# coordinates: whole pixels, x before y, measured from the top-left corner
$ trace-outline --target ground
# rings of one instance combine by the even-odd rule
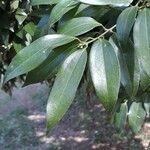
[[[88,105],[86,101],[86,97],[81,87],[78,91],[77,95],[73,104],[70,109],[65,116],[61,121],[53,130],[47,137],[45,134],[46,128],[45,110],[46,106],[46,102],[50,89],[44,84],[37,84],[19,89],[14,89],[13,94],[11,99],[6,94],[1,91],[0,96],[0,150],[145,150],[150,142],[150,123],[146,122],[142,130],[136,137],[129,129],[125,132],[119,134],[112,125],[108,122],[107,115],[103,107],[99,103],[97,99],[93,94],[92,99],[92,104]]]

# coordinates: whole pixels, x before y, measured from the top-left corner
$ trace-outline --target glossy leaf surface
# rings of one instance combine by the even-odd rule
[[[120,6],[118,7],[125,6],[129,6],[129,4],[134,0],[80,0],[81,2],[93,5],[107,5]]]
[[[70,10],[77,6],[78,2],[79,1],[71,0],[62,0],[56,5],[55,6],[51,12],[49,20],[49,27],[50,27],[55,23],[66,13]]]
[[[135,133],[138,133],[140,130],[144,122],[144,121],[146,114],[145,110],[143,108],[142,103],[133,102],[131,106],[129,111],[128,118],[129,124],[132,129]]]
[[[133,7],[126,8],[120,15],[117,20],[117,25],[116,27],[118,39],[122,42],[126,42],[128,40],[130,33],[135,21],[136,16],[138,9],[139,8],[135,6],[131,6]]]
[[[52,89],[48,100],[47,109],[47,126],[48,130],[52,129],[61,119],[64,115],[70,106],[73,100],[78,86],[82,77],[85,67],[87,59],[87,54],[85,49],[81,49],[76,51],[69,56],[67,58],[62,65],[57,75],[54,85]]]
[[[111,111],[116,103],[118,96],[119,89],[120,85],[120,68],[118,60],[114,50],[110,43],[108,41],[101,39],[99,40],[97,40],[93,45],[91,49],[90,56],[90,67],[91,75],[96,92],[101,101],[105,108],[109,111]]]
[[[127,102],[123,103],[122,103],[119,109],[120,110],[117,110],[115,117],[115,125],[119,131],[123,130],[126,124],[128,109]]]
[[[35,68],[43,62],[48,56],[52,49],[53,49],[57,47],[63,45],[72,41],[76,39],[73,37],[62,35],[56,34],[52,34],[54,35],[47,35],[38,39],[31,44],[20,51],[17,54],[13,59],[7,70],[5,77],[5,82],[6,82],[11,79],[15,77],[28,72]]]
[[[128,41],[128,45],[125,47],[127,48],[126,52],[123,52],[123,51],[118,40],[116,35],[113,35],[110,39],[110,43],[111,43],[114,49],[119,60],[121,72],[121,82],[125,89],[127,93],[130,97],[134,97],[137,93],[139,87],[140,77],[140,70],[139,61],[135,52],[135,50],[133,44],[133,43]]]
[[[51,52],[47,58],[43,63],[33,70],[27,74],[26,81],[25,80],[25,85],[27,85],[40,82],[44,80],[49,79],[54,76],[57,72],[61,65],[61,64],[68,55],[77,49],[77,45],[75,44],[74,46],[74,43],[70,43],[68,46],[68,44],[59,48],[55,48],[57,49],[51,51]]]
[[[144,69],[145,71],[150,78],[150,29],[149,31],[150,23],[150,10],[149,8],[145,8],[139,12],[134,28],[134,34],[133,32],[135,47],[136,51],[141,63],[143,67],[143,71]]]
[[[64,24],[62,27],[62,28],[59,29],[58,33],[64,34],[67,35],[76,36],[81,35],[89,31],[98,26],[100,26],[100,25],[97,21],[90,17],[78,17],[80,18],[76,18],[72,19]]]

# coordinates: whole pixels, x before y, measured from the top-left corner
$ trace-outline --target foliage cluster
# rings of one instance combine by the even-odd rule
[[[1,32],[5,32],[1,35],[2,47],[12,55],[14,49],[16,54],[10,63],[7,61],[8,66],[4,78],[1,78],[1,84],[6,83],[16,77],[25,74],[25,86],[54,78],[56,76],[55,81],[50,94],[47,105],[47,127],[48,131],[56,125],[64,115],[70,106],[74,98],[76,91],[83,76],[87,79],[87,89],[92,82],[98,97],[108,113],[111,119],[120,131],[126,126],[127,122],[136,134],[139,131],[146,117],[149,117],[150,107],[150,29],[150,4],[149,0],[98,0],[31,0],[31,2],[26,1],[25,10],[23,6],[24,1],[14,0],[7,5],[9,8],[8,15],[10,19],[6,20],[12,20],[7,27],[5,24],[1,27]],[[1,4],[1,9],[5,11],[6,7]],[[7,58],[12,58],[7,56]]]

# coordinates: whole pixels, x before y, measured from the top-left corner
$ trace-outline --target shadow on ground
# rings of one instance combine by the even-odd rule
[[[97,102],[94,96],[92,98],[92,104],[88,106],[85,100],[85,96],[83,91],[81,88],[77,93],[77,95],[73,104],[68,112],[63,119],[55,129],[46,137],[45,134],[45,111],[47,96],[48,98],[49,88],[45,85],[38,84],[17,90],[15,88],[11,101],[8,96],[3,93],[0,93],[0,150],[65,150],[144,150],[148,144],[150,140],[150,124],[146,123],[144,128],[138,136],[134,136],[130,130],[121,134],[118,134],[112,125],[108,123],[106,114],[102,106]]]

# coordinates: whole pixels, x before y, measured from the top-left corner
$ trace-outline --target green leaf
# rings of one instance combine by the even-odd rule
[[[90,17],[81,17],[77,18],[74,18],[65,23],[58,31],[58,33],[65,34],[65,35],[78,36],[83,34],[89,31],[98,26],[100,26],[100,22],[99,24],[97,21]]]
[[[22,9],[18,9],[16,13],[15,17],[18,22],[19,26],[20,25],[24,22],[27,17],[27,16],[26,12]]]
[[[138,133],[140,130],[143,124],[145,119],[146,113],[142,106],[142,103],[134,102],[133,102],[131,106],[129,111],[128,118],[129,124],[132,129],[135,133]]]
[[[115,125],[119,131],[123,130],[126,124],[128,109],[127,102],[123,103],[122,103],[119,109],[119,111],[118,109],[115,115]]]
[[[76,51],[66,58],[66,59],[62,65],[57,75],[54,85],[52,89],[48,100],[47,109],[47,126],[48,130],[52,129],[61,119],[69,108],[75,96],[76,91],[82,77],[86,64],[87,58],[87,54],[85,49],[81,49]]]
[[[150,85],[150,78],[144,70],[141,64],[140,69],[140,86],[141,86],[143,91],[145,91]]]
[[[54,35],[47,35],[38,39],[28,46],[23,49],[18,53],[17,54],[13,59],[6,72],[5,78],[5,82],[6,82],[11,79],[15,77],[28,72],[32,70],[41,64],[48,56],[52,49],[56,48],[57,47],[68,43],[76,39],[73,37],[62,35],[56,34],[52,34]]]
[[[141,63],[143,67],[143,68],[149,77],[150,77],[150,29],[149,31],[150,23],[150,10],[149,8],[145,8],[139,12],[134,28],[134,32],[133,34],[135,47],[138,57],[139,58]]]
[[[34,34],[36,30],[36,25],[32,22],[30,22],[23,27],[25,31],[31,35],[32,36],[34,36]]]
[[[37,5],[46,5],[51,4],[49,5],[56,4],[61,0],[31,0],[31,5],[34,5],[32,6]]]
[[[109,42],[105,40],[101,39],[99,40],[97,40],[93,45],[90,54],[90,68],[92,80],[94,84],[95,89],[97,94],[105,108],[109,111],[112,111],[113,108],[116,103],[118,96],[119,89],[120,85],[120,68],[119,64],[118,59],[113,48]]]
[[[63,26],[66,22],[76,17],[75,16],[75,15],[78,9],[79,5],[80,6],[78,3],[78,5],[70,10],[65,14],[64,14],[60,20],[58,22],[57,29],[58,29]]]
[[[92,5],[111,5],[120,7],[125,6],[129,6],[130,4],[130,2],[131,4],[133,0],[80,0],[81,2]]]
[[[24,45],[20,43],[17,43],[13,42],[13,46],[17,54],[21,49],[23,49]]]
[[[73,0],[61,0],[52,10],[50,16],[49,23],[49,27],[50,27],[55,23],[65,14],[70,10],[77,6],[77,4],[80,2]]]
[[[131,81],[131,92],[128,92],[131,94],[128,96],[132,97],[136,96],[136,95],[138,91],[140,80],[140,66],[139,61],[137,56],[132,42],[129,42],[127,48],[128,46],[128,50],[127,52],[123,54],[125,59],[124,60],[127,66],[127,70],[125,70],[129,73],[129,77]],[[124,85],[125,87],[125,84]]]
[[[75,17],[91,17],[97,19],[98,19],[108,12],[110,9],[111,8],[107,6],[103,6],[99,7],[101,6],[96,6],[84,4],[80,4],[80,6],[79,6],[77,11],[76,12]]]
[[[17,35],[20,39],[24,40],[25,33],[24,29],[21,29],[20,31],[16,33],[16,37]]]
[[[76,16],[85,10],[90,7],[90,5],[84,4],[80,4],[75,14]],[[84,16],[84,15],[83,14],[83,16]]]
[[[122,43],[126,43],[128,39],[132,28],[134,24],[138,9],[138,7],[136,6],[130,6],[132,7],[127,8],[122,12],[118,18],[116,27],[117,33],[117,34],[119,41],[124,42]]]
[[[116,35],[114,35],[110,38],[110,42],[114,49],[118,57],[120,65],[121,71],[121,82],[125,89],[127,93],[131,98],[135,96],[137,93],[139,87],[140,77],[140,70],[139,61],[135,52],[134,47],[132,42],[130,41],[127,42],[126,48],[129,50],[124,53],[121,47],[119,42],[116,37]]]
[[[27,74],[26,80],[25,83],[24,87],[25,86],[31,84],[40,82],[44,80],[49,79],[55,75],[60,67],[62,62],[63,62],[66,57],[70,55],[70,53],[71,53],[77,49],[77,44],[71,43],[66,45],[65,45],[55,49],[56,50],[51,51],[51,52],[47,58],[43,63],[33,70]]]

